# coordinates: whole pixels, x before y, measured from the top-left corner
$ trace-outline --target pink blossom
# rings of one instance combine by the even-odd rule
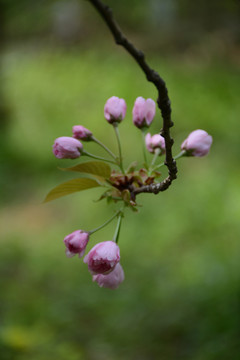
[[[181,146],[181,149],[186,151],[188,156],[192,156],[201,157],[207,155],[210,149],[212,142],[212,136],[209,135],[206,131],[197,129],[189,134],[189,135],[184,141]]]
[[[107,274],[111,272],[119,261],[120,259],[120,251],[118,246],[115,242],[111,241],[107,241],[96,244],[84,258],[84,262],[88,264],[88,268],[92,275],[99,274]]]
[[[104,107],[104,116],[107,121],[111,124],[115,123],[116,122],[121,122],[124,118],[126,114],[126,103],[124,99],[119,98],[115,96],[112,96],[112,97],[108,99]]]
[[[55,140],[53,147],[53,152],[56,157],[60,159],[67,158],[71,159],[78,158],[81,154],[83,147],[80,141],[71,137],[60,137]]]
[[[160,134],[156,134],[152,136],[149,134],[151,133],[147,133],[145,137],[145,142],[147,149],[150,153],[154,153],[156,149],[160,149],[161,150],[161,154],[165,152],[165,140]]]
[[[124,280],[124,272],[122,267],[119,262],[109,274],[105,275],[101,274],[95,275],[93,275],[93,281],[96,281],[100,287],[103,287],[112,289],[116,289]]]
[[[80,125],[75,125],[77,126],[73,126],[72,130],[73,134],[73,137],[80,140],[87,141],[91,140],[92,136],[92,132],[86,128]]]
[[[64,242],[66,247],[66,256],[71,257],[77,254],[81,257],[83,256],[88,242],[89,240],[89,233],[82,230],[76,230],[68,235],[64,238]]]
[[[151,99],[150,98],[146,100],[142,97],[138,97],[135,102],[132,113],[133,117],[133,122],[136,127],[141,128],[145,127],[149,127],[152,122],[155,115],[155,102]]]

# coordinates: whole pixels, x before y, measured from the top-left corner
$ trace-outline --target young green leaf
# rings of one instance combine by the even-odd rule
[[[81,163],[72,167],[67,168],[63,168],[60,170],[67,171],[72,171],[90,174],[96,176],[98,176],[102,178],[109,178],[111,174],[111,169],[109,165],[103,162],[97,161],[91,161],[89,162]]]
[[[101,186],[98,182],[92,179],[84,178],[76,178],[78,179],[73,179],[63,183],[57,186],[50,191],[47,195],[44,201],[44,202],[48,202],[63,196],[65,196],[72,193],[84,190],[95,187],[97,187]]]
[[[135,171],[136,167],[137,167],[138,163],[139,162],[135,161],[131,163],[128,167],[126,171],[127,174]]]

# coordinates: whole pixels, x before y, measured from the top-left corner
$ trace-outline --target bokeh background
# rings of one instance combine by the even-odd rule
[[[102,190],[96,189],[68,196],[47,204],[41,203],[50,188],[76,175],[62,172],[57,168],[73,165],[79,161],[58,160],[53,156],[51,148],[55,137],[71,135],[71,126],[81,124],[93,130],[94,134],[115,151],[117,150],[113,130],[103,118],[104,102],[113,95],[125,98],[128,106],[127,117],[120,126],[125,164],[141,159],[140,132],[132,126],[131,109],[137,96],[157,98],[156,91],[129,55],[115,44],[103,21],[87,1],[67,0],[56,1],[0,0],[0,50],[1,54],[0,95],[0,197],[0,360],[112,360],[133,359],[236,360],[240,358],[240,230],[239,101],[240,79],[240,30],[239,26],[240,4],[238,0],[137,0],[108,1],[124,31],[135,44],[144,51],[151,66],[157,70],[167,83],[172,104],[175,126],[172,130],[175,139],[174,154],[178,153],[181,142],[193,129],[204,129],[213,136],[214,142],[209,156],[199,159],[191,158],[178,160],[179,176],[168,191],[158,195],[139,195],[139,201],[143,206],[138,214],[127,212],[120,236],[121,256],[126,278],[118,290],[101,289],[93,283],[86,267],[78,258],[66,259],[63,242],[64,236],[79,228],[90,230],[109,218],[117,206],[96,201]],[[90,246],[97,242],[111,239],[116,224],[112,224],[92,237]],[[152,133],[160,131],[161,119],[158,113],[151,129]],[[88,149],[95,153],[99,150],[89,143]]]

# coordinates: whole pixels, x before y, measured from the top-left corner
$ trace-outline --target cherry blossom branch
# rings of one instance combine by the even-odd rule
[[[157,101],[163,120],[163,127],[159,133],[165,138],[166,153],[165,164],[168,168],[168,177],[159,184],[153,184],[135,189],[134,194],[136,195],[143,192],[153,193],[156,194],[167,189],[171,184],[173,180],[177,178],[177,169],[176,162],[172,155],[172,150],[173,140],[170,134],[170,129],[173,125],[171,118],[171,103],[168,95],[168,91],[165,82],[155,70],[151,69],[145,60],[145,57],[143,52],[135,48],[133,44],[124,36],[120,28],[114,19],[112,14],[112,10],[100,0],[89,0],[103,18],[110,30],[115,40],[116,44],[123,46],[130,55],[134,58],[145,74],[148,81],[154,84],[158,92],[158,97]]]

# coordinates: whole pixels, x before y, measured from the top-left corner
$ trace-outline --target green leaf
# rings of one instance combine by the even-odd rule
[[[51,201],[60,197],[65,196],[72,193],[84,190],[95,187],[97,187],[101,186],[98,182],[92,179],[84,178],[76,178],[78,179],[73,179],[63,183],[57,186],[50,191],[47,195],[43,203]]]
[[[89,162],[81,163],[75,166],[67,168],[63,168],[60,170],[67,171],[72,171],[90,174],[96,176],[103,178],[109,178],[111,174],[111,167],[107,164],[103,162],[95,161],[91,161]]]

